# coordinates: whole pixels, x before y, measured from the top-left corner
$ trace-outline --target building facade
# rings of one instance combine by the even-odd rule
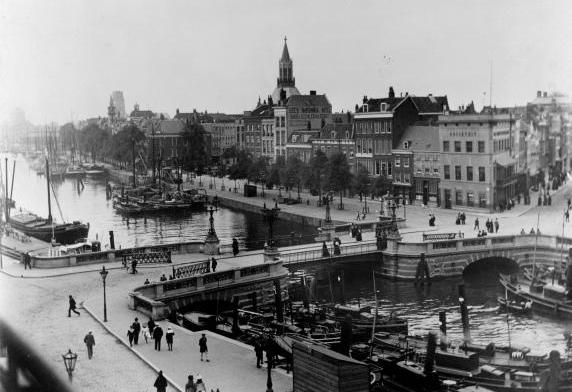
[[[111,101],[115,109],[115,113],[118,119],[123,119],[127,118],[127,114],[126,113],[124,96],[122,91],[113,91],[111,95]]]
[[[514,147],[513,134],[515,121],[510,114],[456,114],[439,116],[439,127],[440,153],[442,168],[441,174],[442,204],[443,208],[463,208],[467,207],[485,209],[492,212],[506,208],[509,200],[515,197],[517,180],[516,171],[516,160],[511,152]]]

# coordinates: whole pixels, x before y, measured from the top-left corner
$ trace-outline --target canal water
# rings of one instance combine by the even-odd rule
[[[444,309],[447,313],[448,335],[454,340],[461,340],[462,332],[458,302],[458,285],[464,283],[470,315],[471,336],[475,342],[486,344],[490,342],[502,345],[510,344],[530,347],[536,352],[548,353],[551,349],[558,349],[562,354],[571,352],[570,341],[565,339],[565,335],[572,332],[572,321],[558,321],[535,314],[530,316],[510,314],[507,324],[506,314],[497,312],[496,298],[503,295],[497,276],[499,271],[496,266],[489,264],[472,270],[462,278],[436,281],[429,285],[417,286],[410,282],[395,282],[382,279],[375,280],[380,314],[394,313],[408,319],[411,333],[420,334],[439,330],[438,313]],[[82,186],[70,179],[53,183],[58,202],[52,201],[52,214],[57,220],[61,220],[57,205],[59,202],[65,221],[80,220],[90,223],[90,238],[99,237],[103,245],[108,243],[108,230],[114,230],[116,246],[127,246],[204,240],[209,225],[208,212],[197,212],[173,215],[157,215],[145,217],[125,217],[114,211],[111,201],[106,199],[105,178],[85,178]],[[352,304],[375,306],[371,269],[351,267],[345,270],[317,271],[297,271],[292,280],[297,284],[303,279],[311,287],[312,299],[319,301],[345,301]],[[261,215],[223,208],[219,208],[214,214],[216,231],[223,244],[229,244],[235,236],[244,248],[261,250],[266,232],[266,226]],[[13,195],[18,206],[47,217],[46,177],[37,175],[20,155],[17,159]],[[282,245],[290,245],[291,233],[303,234],[303,242],[311,242],[317,230],[290,222],[278,221],[275,225],[275,233],[282,238]],[[10,178],[13,157],[9,160]],[[4,162],[2,158],[2,174],[4,175]]]

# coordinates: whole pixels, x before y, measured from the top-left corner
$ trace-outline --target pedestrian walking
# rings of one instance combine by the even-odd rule
[[[474,226],[474,230],[476,230],[480,231],[479,222],[478,216],[475,220]]]
[[[168,384],[166,379],[163,375],[162,370],[160,370],[157,379],[155,380],[154,387],[155,387],[157,392],[166,392],[166,389]]]
[[[566,222],[569,222],[569,212],[567,209],[565,212],[565,216]]]
[[[187,384],[185,386],[185,392],[196,392],[196,385],[194,381],[194,377],[191,375],[189,375]]]
[[[131,263],[132,270],[131,272],[132,274],[136,274],[138,272],[136,266],[137,268],[137,261],[134,257]]]
[[[233,256],[234,254],[235,258],[239,252],[239,246],[238,242],[236,238],[233,238],[232,243]]]
[[[79,316],[80,314],[76,309],[76,302],[72,295],[69,295],[69,302],[68,317],[71,317],[71,313],[72,311]]]
[[[168,351],[173,351],[173,343],[174,331],[170,328],[172,327],[168,327],[166,332],[165,334],[166,342],[168,346]]]
[[[132,325],[134,331],[133,340],[134,344],[137,345],[138,343],[139,336],[141,329],[141,325],[139,322],[137,317],[136,317]]]
[[[358,220],[359,222],[360,218],[360,212],[358,211],[357,213],[356,220]]]
[[[155,342],[155,350],[160,351],[161,347],[161,340],[163,335],[163,331],[160,325],[156,325],[153,331],[153,338]]]
[[[499,225],[498,218],[495,218],[494,227],[495,225],[495,233],[498,233],[499,227]]]
[[[134,332],[133,326],[131,325],[128,330],[127,333],[128,338],[130,346],[131,347],[133,346]]]
[[[216,268],[218,263],[217,262],[215,258],[213,256],[211,259],[211,264],[212,272],[216,272]]]
[[[88,359],[91,359],[93,355],[93,346],[95,346],[95,342],[94,337],[92,334],[92,331],[89,331],[87,335],[84,338],[84,343],[86,344],[88,355]]]
[[[208,354],[207,339],[205,334],[203,333],[201,338],[199,340],[199,345],[201,357],[201,361],[203,361],[203,355],[205,358],[207,363],[211,361],[208,358]],[[199,378],[197,378],[197,383],[199,382]]]
[[[147,326],[148,325],[143,325],[142,328],[142,335],[145,340],[145,343],[149,343],[148,342],[149,337],[150,339],[149,330]]]
[[[149,332],[151,338],[153,338],[153,334],[155,326],[155,323],[152,317],[149,317],[149,321],[147,323],[148,328]]]
[[[28,252],[24,254],[24,263],[25,269],[29,268],[31,271],[32,267],[31,261],[31,257],[29,253],[29,252]]]
[[[260,368],[263,363],[263,347],[260,341],[256,340],[254,344],[254,349],[256,357],[256,364],[257,368]]]
[[[202,378],[202,375],[199,373],[197,376],[196,388],[196,392],[207,392],[206,387]]]
[[[322,253],[323,257],[328,257],[330,256],[328,248],[325,241],[323,241]]]

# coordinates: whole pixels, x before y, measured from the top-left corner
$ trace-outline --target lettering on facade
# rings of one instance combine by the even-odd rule
[[[460,130],[456,130],[454,131],[449,131],[449,137],[477,137],[477,133],[476,131]]]

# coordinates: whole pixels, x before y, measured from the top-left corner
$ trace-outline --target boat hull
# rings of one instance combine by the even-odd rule
[[[15,219],[10,218],[10,223],[13,228],[24,233],[29,236],[39,239],[46,242],[51,242],[52,238],[52,233],[57,243],[66,245],[76,243],[76,241],[82,238],[87,238],[89,230],[89,225],[78,222],[71,223],[57,224],[52,225],[45,219],[42,224],[41,221],[35,221],[33,225],[20,222]]]

